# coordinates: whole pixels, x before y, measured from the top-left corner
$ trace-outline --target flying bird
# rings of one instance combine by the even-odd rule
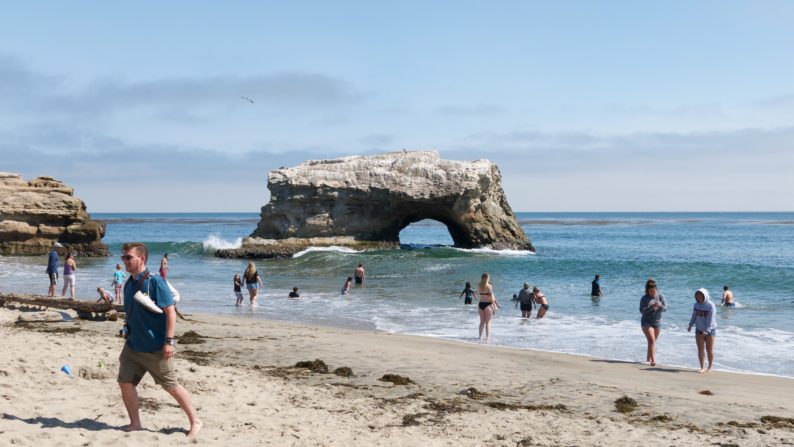
[[[240,96],[240,98],[249,102],[252,104],[256,103],[251,99],[245,96]]]

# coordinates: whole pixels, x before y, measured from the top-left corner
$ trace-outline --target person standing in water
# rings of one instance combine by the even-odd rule
[[[58,242],[54,242],[48,257],[48,262],[46,272],[48,275],[49,280],[48,297],[55,297],[56,289],[57,287],[59,263],[59,257],[56,249],[63,246]]]
[[[600,275],[596,274],[594,279],[591,283],[591,297],[594,298],[600,298],[602,295],[602,291],[600,285]]]
[[[656,365],[656,343],[660,335],[660,327],[662,314],[667,308],[664,296],[658,292],[656,282],[652,279],[648,279],[645,286],[645,293],[640,301],[639,310],[642,314],[641,323],[642,330],[647,339],[647,352],[646,359],[652,367]]]
[[[246,286],[249,293],[250,302],[251,306],[255,306],[258,293],[258,288],[264,285],[259,275],[256,267],[254,262],[249,262],[243,276],[245,280]]]
[[[166,279],[166,276],[169,270],[168,263],[168,253],[165,253],[162,258],[160,264],[159,272],[160,276],[164,279]]]
[[[351,288],[352,287],[353,277],[347,277],[347,278],[341,290],[341,295],[345,296],[348,295]]]
[[[473,299],[476,292],[472,289],[471,284],[470,282],[466,282],[464,290],[461,293],[459,299],[464,297],[465,294],[464,303],[466,305],[471,305]]]
[[[364,268],[363,263],[359,263],[357,267],[354,271],[354,276],[355,284],[360,285],[362,285],[364,281],[365,276],[365,272]]]
[[[233,280],[233,290],[236,297],[236,306],[240,306],[243,302],[242,285],[242,280],[239,274],[235,273]]]
[[[116,265],[116,270],[114,273],[114,278],[112,284],[115,290],[115,302],[122,305],[122,295],[121,291],[124,283],[125,278],[125,274],[120,263]]]
[[[479,338],[482,339],[483,329],[485,329],[486,339],[490,339],[490,331],[491,323],[495,310],[499,308],[498,303],[494,294],[492,284],[490,284],[490,276],[487,272],[482,274],[481,280],[478,285],[478,293],[480,300],[478,304],[480,321],[479,326]]]
[[[722,305],[730,307],[736,307],[736,305],[732,291],[729,288],[726,284],[723,289],[721,304]]]
[[[533,294],[530,290],[530,287],[528,283],[524,283],[522,289],[518,293],[516,303],[516,307],[520,307],[522,314],[522,318],[530,319],[534,305],[534,300],[535,298]]]
[[[74,253],[69,253],[66,257],[64,264],[63,274],[64,278],[64,284],[61,296],[62,295],[66,296],[65,295],[68,288],[70,291],[70,299],[75,299],[75,293],[76,275],[75,273],[77,268]]]
[[[696,329],[696,341],[698,352],[698,356],[700,367],[699,373],[710,372],[712,368],[713,364],[714,355],[713,351],[716,337],[716,305],[710,299],[708,291],[704,288],[700,288],[695,293],[695,301],[691,318],[687,330],[691,332],[693,325]],[[708,354],[708,368],[704,370],[704,366],[706,353]]]
[[[549,310],[549,306],[548,301],[545,295],[541,292],[539,288],[535,287],[533,289],[533,294],[535,301],[538,306],[538,310],[536,318],[539,319],[543,318],[548,310]]]

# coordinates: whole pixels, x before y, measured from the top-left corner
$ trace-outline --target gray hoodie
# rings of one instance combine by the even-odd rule
[[[692,315],[689,324],[690,329],[694,326],[698,332],[708,332],[716,329],[716,306],[710,299],[709,293],[704,287],[697,290],[704,295],[705,299],[703,303],[695,302]]]

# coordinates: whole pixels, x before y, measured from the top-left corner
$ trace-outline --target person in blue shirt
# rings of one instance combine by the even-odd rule
[[[139,409],[137,386],[147,372],[153,377],[154,381],[172,395],[189,419],[190,429],[187,434],[189,439],[194,439],[202,426],[188,391],[178,383],[173,358],[175,351],[174,333],[176,321],[176,312],[172,294],[166,282],[162,277],[151,275],[146,266],[148,255],[148,248],[143,243],[125,243],[122,248],[123,253],[121,257],[130,276],[123,289],[126,318],[127,340],[119,358],[119,371],[117,379],[121,390],[122,398],[130,419],[130,424],[125,427],[126,431],[142,430]],[[138,301],[134,296],[139,292],[145,295],[160,309],[161,313],[150,310]]]
[[[58,276],[59,261],[59,257],[56,248],[59,248],[63,246],[58,242],[55,242],[52,247],[51,251],[49,254],[47,267],[46,272],[48,275],[50,283],[48,291],[48,297],[54,297],[57,286]]]

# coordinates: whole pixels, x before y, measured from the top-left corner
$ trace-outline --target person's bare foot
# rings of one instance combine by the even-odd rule
[[[707,372],[705,370],[701,368],[701,369],[698,370],[698,373],[703,374],[701,373]]]
[[[129,432],[143,430],[143,427],[140,425],[136,425],[130,424],[128,425],[123,427],[122,430],[126,432]]]
[[[651,361],[650,366],[656,366],[656,362],[652,362]]]
[[[201,429],[203,425],[202,421],[198,420],[192,425],[190,430],[187,434],[187,439],[191,439],[189,440],[195,439],[198,433]]]
[[[712,371],[712,368],[710,367],[705,371],[708,373]]]

